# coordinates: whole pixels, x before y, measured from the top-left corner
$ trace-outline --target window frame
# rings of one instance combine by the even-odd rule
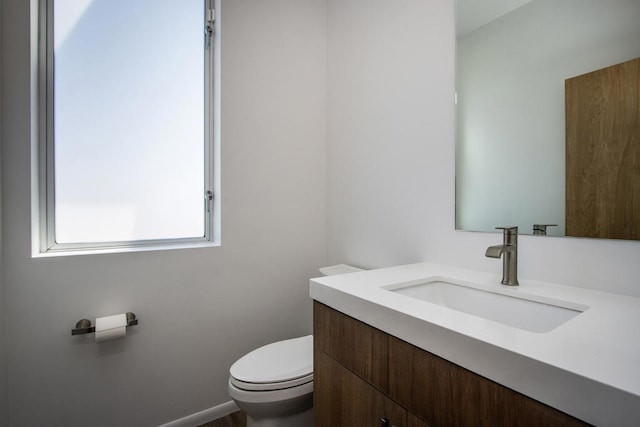
[[[54,158],[55,143],[54,138],[54,55],[53,18],[54,0],[38,0],[37,108],[38,126],[36,167],[34,166],[37,196],[34,200],[36,223],[33,228],[34,237],[32,247],[32,256],[63,255],[122,252],[220,246],[220,213],[219,158],[220,78],[220,48],[218,15],[220,0],[203,0],[203,10],[204,100],[204,181],[203,208],[204,236],[200,237],[78,243],[56,243],[55,238],[55,181]],[[212,30],[207,34],[208,25]]]

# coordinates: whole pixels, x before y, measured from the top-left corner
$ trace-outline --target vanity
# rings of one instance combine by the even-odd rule
[[[640,415],[640,299],[590,290],[521,279],[519,287],[502,286],[498,275],[427,263],[420,263],[389,268],[311,279],[310,294],[314,301],[314,401],[316,426],[459,426],[474,425],[497,426],[578,426],[583,425],[626,426],[637,425]]]

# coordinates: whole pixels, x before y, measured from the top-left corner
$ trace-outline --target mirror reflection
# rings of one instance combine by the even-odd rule
[[[496,226],[518,226],[522,234],[537,234],[634,239],[640,238],[640,103],[640,68],[627,61],[640,57],[640,0],[457,0],[457,88],[456,229],[494,232]],[[585,84],[574,89],[572,84],[581,81]],[[622,70],[609,67],[623,63]],[[607,90],[606,75],[613,88]],[[606,101],[618,108],[612,111]]]

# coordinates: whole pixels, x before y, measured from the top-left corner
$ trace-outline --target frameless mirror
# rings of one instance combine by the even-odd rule
[[[624,199],[623,208],[614,208],[608,190],[593,189],[608,196],[597,202],[589,199],[577,201],[579,214],[589,211],[596,218],[613,211],[640,211],[640,110],[638,88],[640,78],[635,79],[635,89],[623,89],[613,94],[603,94],[600,83],[592,80],[590,73],[640,57],[640,0],[457,0],[457,120],[456,175],[456,229],[494,232],[496,226],[518,226],[522,233],[634,239],[640,238],[640,224],[622,224],[631,231],[623,236],[574,231],[571,224],[583,221],[568,210],[567,201],[579,193],[593,187],[593,181],[612,181],[619,198]],[[610,160],[606,165],[592,164],[591,168],[566,168],[575,158],[569,158],[567,130],[576,128],[590,135],[609,125],[599,121],[606,112],[600,101],[609,97],[621,105],[627,116],[623,125],[626,133],[612,137],[623,142],[623,146],[614,149],[607,145],[597,151],[591,143],[579,147],[580,156],[598,160],[600,152],[612,152],[621,159],[631,160],[625,168]],[[578,91],[585,101],[577,100],[576,104],[586,104],[595,118],[583,118],[574,123],[573,113],[566,115],[569,102],[565,95],[567,81],[585,74],[589,76],[586,88]],[[635,100],[625,97],[635,90]],[[612,71],[614,80],[620,80],[616,71]],[[587,224],[585,229],[601,227]],[[594,171],[609,174],[595,176]]]

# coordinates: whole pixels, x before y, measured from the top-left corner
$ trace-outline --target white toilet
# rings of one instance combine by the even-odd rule
[[[313,335],[276,342],[259,348],[242,357],[231,366],[228,388],[229,394],[239,407],[247,416],[247,427],[302,427],[313,426]]]
[[[239,408],[247,414],[247,427],[313,427],[313,335],[303,337],[276,342],[259,348],[242,357],[231,366],[228,387],[228,392]],[[363,271],[359,268],[344,264],[320,268],[320,272],[325,276]]]

